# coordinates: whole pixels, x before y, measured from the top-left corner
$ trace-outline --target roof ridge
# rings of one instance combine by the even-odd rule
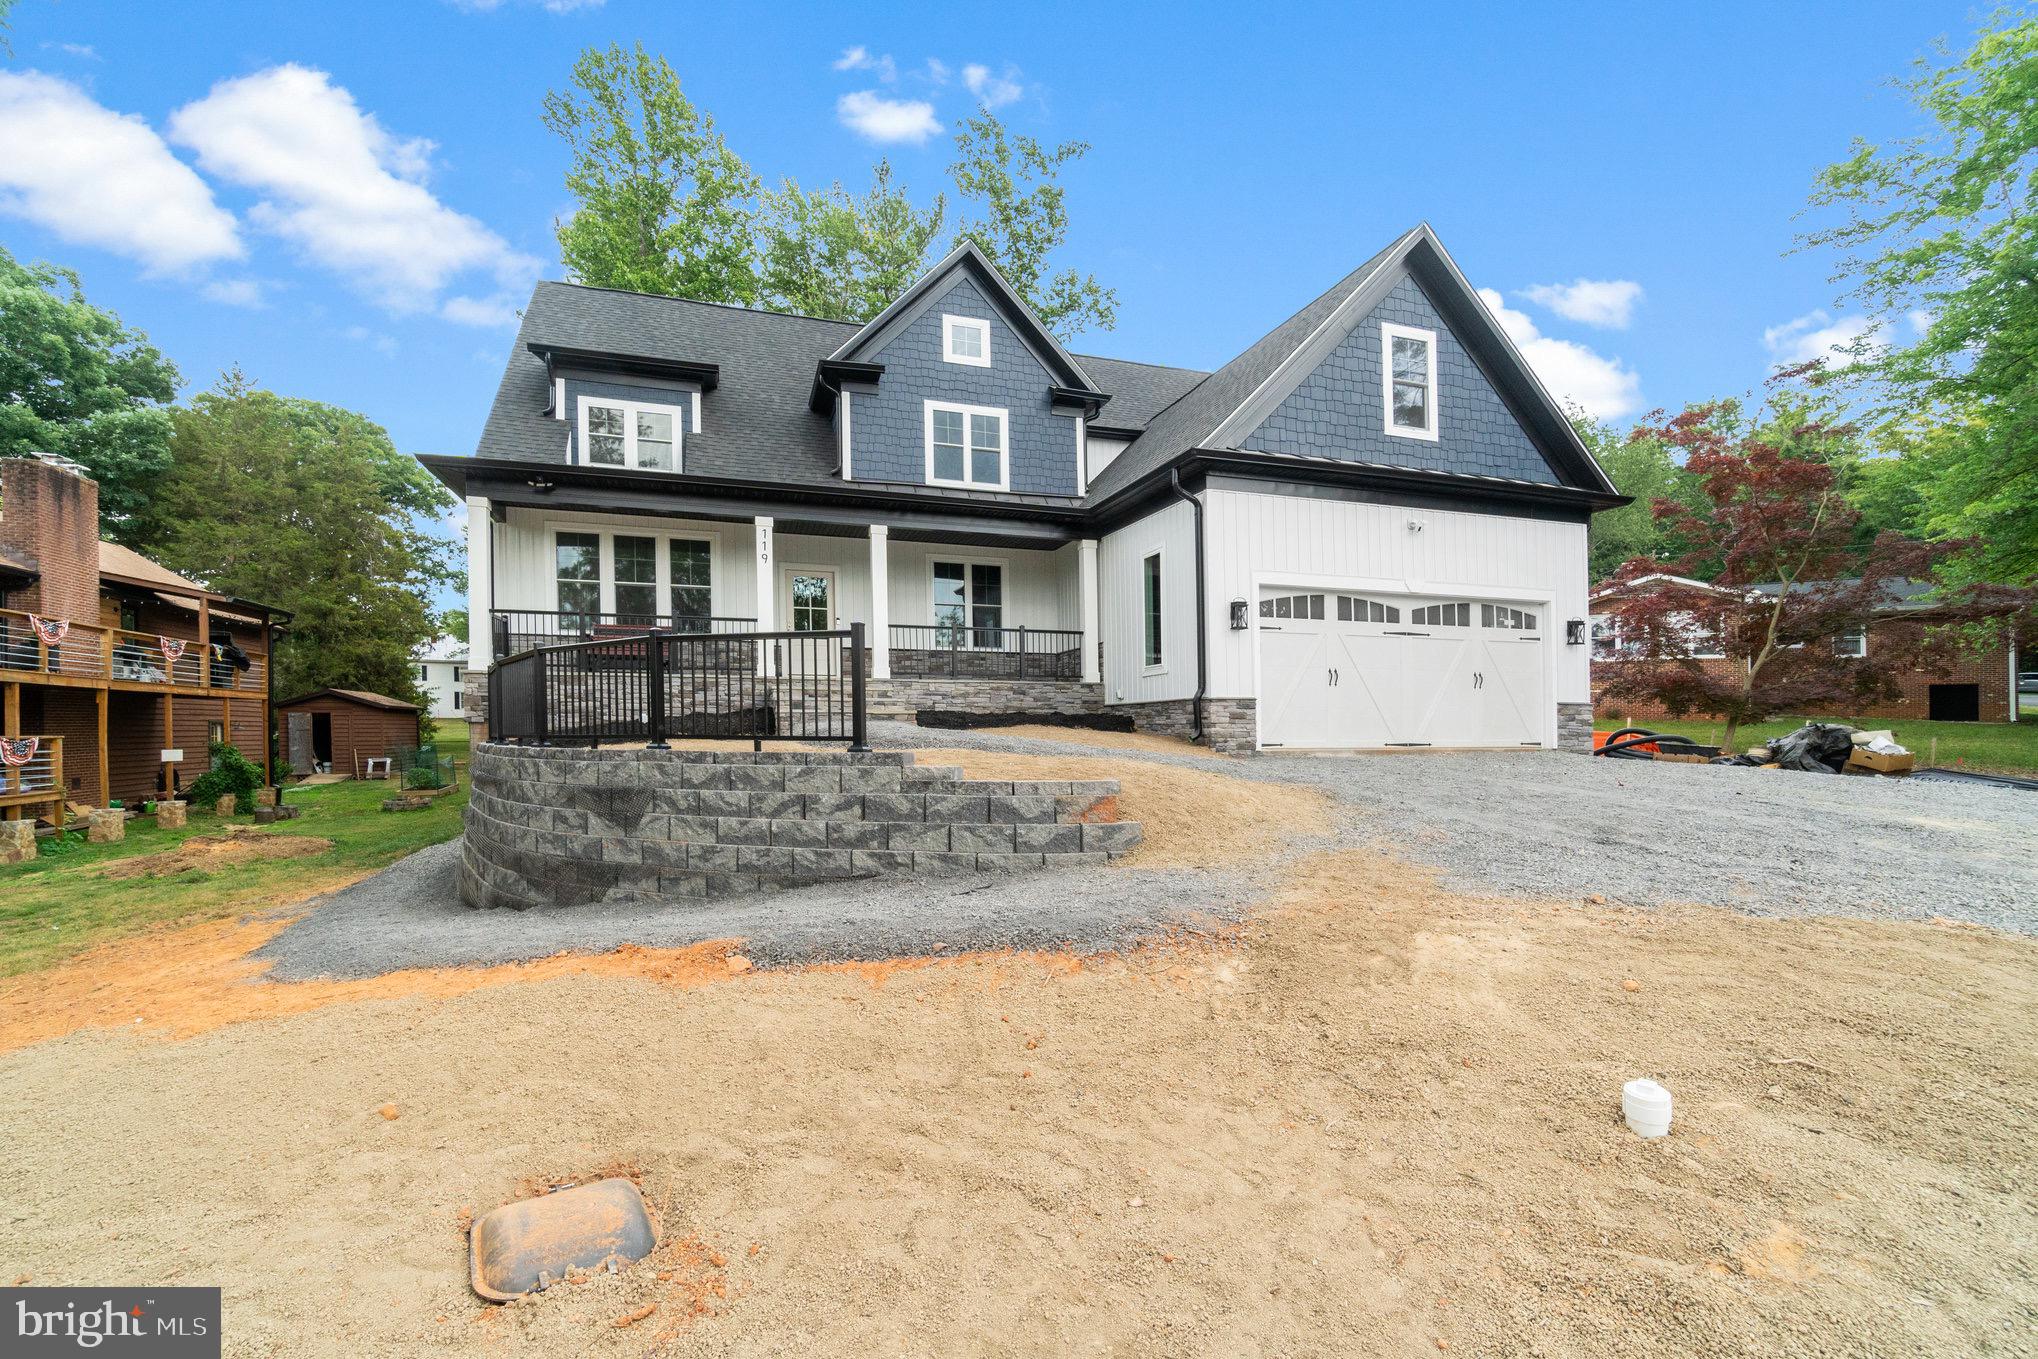
[[[815,316],[810,314],[743,305],[739,304],[681,297],[674,295],[588,284],[570,280],[539,279],[536,286],[554,286],[705,307],[710,307],[760,316],[785,317],[842,326],[860,327],[862,323]]]

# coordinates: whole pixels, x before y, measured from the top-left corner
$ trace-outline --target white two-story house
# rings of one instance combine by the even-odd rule
[[[1591,512],[1624,502],[1427,225],[1406,233],[1213,373],[1072,354],[1054,340],[975,247],[961,246],[864,326],[557,283],[538,284],[474,456],[423,459],[469,506],[469,715],[475,718],[492,662],[532,647],[640,626],[687,632],[824,631],[864,623],[871,712],[1126,713],[1139,727],[1196,736],[1223,750],[1587,746],[1590,721],[1586,527]]]

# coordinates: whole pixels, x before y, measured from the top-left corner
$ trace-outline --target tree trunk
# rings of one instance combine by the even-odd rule
[[[1735,739],[1740,722],[1737,716],[1731,714],[1726,717],[1724,733],[1721,746],[1722,754],[1733,754],[1738,753],[1735,749]]]

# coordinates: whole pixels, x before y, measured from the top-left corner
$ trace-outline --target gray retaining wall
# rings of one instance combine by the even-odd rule
[[[893,874],[991,873],[1101,862],[1134,849],[1142,835],[1136,823],[1099,819],[1119,790],[1115,781],[966,781],[955,768],[918,767],[909,753],[771,752],[549,748],[485,744],[473,752],[461,875],[461,896],[473,907],[569,906],[621,900],[684,899],[830,880]]]

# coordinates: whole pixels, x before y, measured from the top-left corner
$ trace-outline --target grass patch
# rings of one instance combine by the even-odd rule
[[[1935,765],[2025,776],[2038,775],[2038,718],[2027,718],[2015,724],[1916,721],[1891,719],[1815,718],[1790,717],[1740,727],[1736,740],[1741,749],[1786,734],[1810,720],[1835,721],[1870,730],[1893,729],[1897,740],[1916,754],[1919,768]],[[1725,726],[1716,719],[1643,719],[1632,724],[1658,731],[1683,735],[1707,744],[1718,744]],[[1597,725],[1612,730],[1605,719]],[[1936,761],[1932,758],[1936,739]]]
[[[460,787],[419,812],[383,813],[380,802],[398,791],[393,781],[335,784],[287,791],[284,802],[303,808],[297,819],[276,824],[275,835],[309,837],[331,842],[330,847],[306,856],[229,864],[216,871],[189,870],[167,877],[145,875],[118,882],[106,875],[107,866],[120,860],[172,850],[193,836],[218,834],[225,826],[252,826],[252,816],[220,818],[194,807],[184,830],[163,831],[147,816],[130,821],[123,843],[89,846],[80,831],[59,847],[43,839],[35,863],[0,869],[0,978],[43,968],[86,949],[169,921],[192,922],[297,902],[380,869],[409,854],[459,835],[467,791],[465,723],[441,722],[441,750],[460,760]]]

